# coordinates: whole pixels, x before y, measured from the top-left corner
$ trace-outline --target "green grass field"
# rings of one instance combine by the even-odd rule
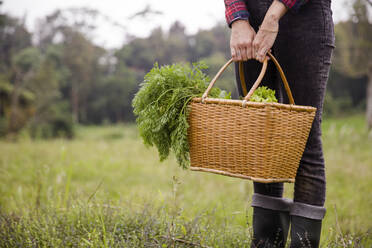
[[[252,210],[249,206],[252,193],[252,183],[249,181],[210,174],[186,171],[179,168],[173,158],[160,163],[155,149],[144,148],[134,125],[100,127],[78,127],[78,138],[71,140],[40,140],[32,141],[25,136],[17,142],[0,141],[0,247],[248,247],[250,240],[250,227]],[[323,124],[323,139],[326,163],[327,183],[326,215],[322,232],[322,247],[372,247],[372,137],[368,137],[363,116],[356,116],[339,119],[326,119]],[[286,196],[291,197],[293,184],[286,184]]]

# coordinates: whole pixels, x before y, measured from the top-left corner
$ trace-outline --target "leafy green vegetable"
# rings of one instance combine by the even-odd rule
[[[189,147],[187,137],[187,130],[189,126],[187,120],[188,110],[187,105],[193,97],[201,97],[207,87],[207,83],[209,80],[202,70],[207,68],[204,64],[199,63],[192,66],[185,64],[176,64],[159,67],[157,63],[153,68],[145,77],[140,89],[133,100],[134,113],[137,117],[136,121],[138,126],[139,132],[144,141],[145,145],[151,146],[155,146],[158,150],[161,162],[167,158],[172,149],[177,159],[179,165],[184,168],[189,167]],[[209,93],[209,97],[220,98],[231,98],[229,94],[215,87]]]
[[[275,90],[273,90],[265,86],[261,86],[256,89],[250,99],[250,101],[257,102],[278,102],[277,98],[275,96]]]

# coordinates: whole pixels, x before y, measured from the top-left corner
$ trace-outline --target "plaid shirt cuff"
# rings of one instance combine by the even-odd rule
[[[296,13],[299,11],[300,7],[308,2],[308,0],[278,0],[280,1],[285,5],[286,5],[287,8]]]
[[[248,20],[249,18],[249,14],[246,6],[244,0],[224,0],[225,4],[225,13],[226,21],[229,27],[231,28],[232,23],[237,20]]]

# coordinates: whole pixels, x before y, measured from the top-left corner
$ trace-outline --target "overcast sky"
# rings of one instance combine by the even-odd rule
[[[3,0],[2,11],[20,17],[25,16],[27,25],[30,30],[34,30],[36,20],[49,14],[58,8],[62,9],[74,7],[87,7],[99,10],[103,14],[108,16],[114,21],[126,26],[126,30],[121,29],[113,26],[103,19],[96,19],[97,30],[94,34],[94,40],[97,44],[102,45],[108,48],[114,48],[122,45],[127,33],[142,37],[148,35],[151,30],[158,26],[162,26],[166,31],[172,23],[177,20],[181,21],[186,27],[187,33],[191,34],[196,32],[200,29],[210,28],[219,21],[224,23],[224,5],[223,0],[185,0],[181,1],[173,0],[159,0],[155,1],[147,0]],[[345,0],[333,0],[332,8],[336,22],[343,19],[347,16],[344,5]],[[145,18],[140,18],[128,19],[134,14],[144,9],[149,4],[153,10],[162,12],[162,15],[155,14]]]

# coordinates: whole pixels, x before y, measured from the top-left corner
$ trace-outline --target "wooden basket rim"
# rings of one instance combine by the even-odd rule
[[[283,109],[296,111],[305,112],[315,112],[317,108],[310,106],[305,106],[299,105],[287,104],[272,102],[268,103],[262,102],[253,102],[250,101],[246,102],[245,107],[264,108],[268,106],[271,106],[279,109]],[[203,102],[201,97],[196,97],[191,99],[192,102],[209,104],[226,105],[235,105],[239,106],[243,108],[243,100],[231,99],[209,98],[205,98]]]

